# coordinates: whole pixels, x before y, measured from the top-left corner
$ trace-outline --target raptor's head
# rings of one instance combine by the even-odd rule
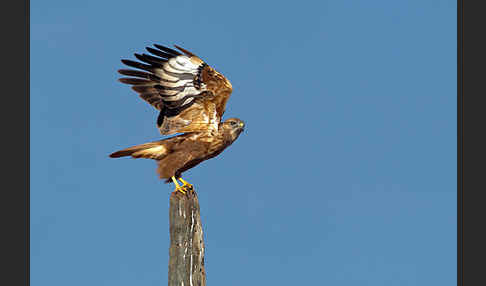
[[[236,140],[240,134],[244,131],[244,127],[245,125],[243,121],[237,118],[230,118],[223,122],[222,127],[222,129],[226,137],[232,142]]]

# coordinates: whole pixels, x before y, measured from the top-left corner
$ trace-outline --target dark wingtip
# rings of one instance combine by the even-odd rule
[[[171,54],[174,56],[182,55],[181,54],[181,53],[177,51],[172,49],[158,44],[154,44],[155,47],[160,50]]]
[[[134,53],[134,55],[138,60],[143,61],[144,61],[144,57],[140,54],[136,53]]]
[[[135,68],[145,70],[151,72],[153,71],[153,67],[149,65],[148,65],[138,62],[131,60],[126,59],[122,59],[121,62],[126,65]]]
[[[124,77],[126,78],[120,78],[119,81],[125,84],[138,85],[143,85],[150,84],[150,81],[145,79],[135,78],[128,78]]]
[[[183,52],[187,55],[190,56],[197,56],[191,52],[184,49],[177,45],[174,45],[174,47],[175,47]]]
[[[150,76],[156,76],[145,72],[133,70],[127,69],[119,69],[118,72],[119,74],[127,76],[133,76],[148,79],[146,78],[150,78]]]
[[[160,57],[163,59],[168,59],[174,57],[174,54],[168,53],[155,49],[154,49],[150,47],[146,47],[146,50],[150,53]],[[177,56],[176,54],[175,56]]]

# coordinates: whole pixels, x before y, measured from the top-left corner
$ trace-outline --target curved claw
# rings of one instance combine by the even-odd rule
[[[181,178],[179,178],[179,179],[183,184],[181,188],[182,188],[186,191],[190,191],[193,190],[193,185],[189,183]]]
[[[180,193],[186,194],[187,192],[186,193],[186,188],[179,186],[175,188],[174,192],[177,191],[182,192]]]

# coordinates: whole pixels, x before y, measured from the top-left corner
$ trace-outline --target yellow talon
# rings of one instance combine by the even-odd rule
[[[189,190],[193,189],[193,185],[181,178],[178,179],[183,183],[182,188],[186,189],[184,190]]]
[[[186,191],[184,189],[186,188],[183,186],[181,187],[177,181],[177,180],[173,175],[171,178],[176,187],[174,191],[179,191],[183,193],[184,194],[186,194]]]

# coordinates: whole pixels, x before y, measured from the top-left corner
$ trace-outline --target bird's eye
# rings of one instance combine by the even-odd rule
[[[233,121],[231,123],[232,126],[236,126],[237,124],[237,122]]]

